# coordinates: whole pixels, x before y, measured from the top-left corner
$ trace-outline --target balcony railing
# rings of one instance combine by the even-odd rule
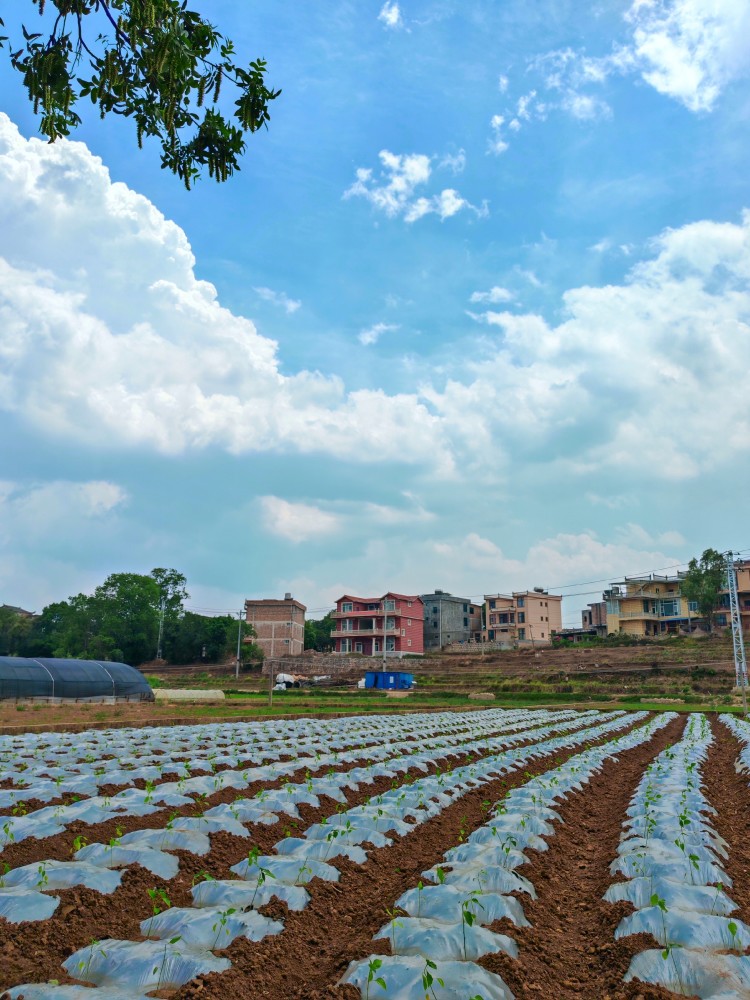
[[[336,611],[332,612],[332,618],[359,617],[370,617],[383,614],[383,609],[382,604],[373,609],[367,609],[347,611]],[[386,609],[386,614],[393,614],[395,613],[406,614],[406,611],[402,611],[400,605],[393,606]],[[406,610],[411,611],[411,609]]]
[[[383,629],[382,628],[351,630],[332,630],[330,634],[332,638],[345,638],[368,637],[375,637],[383,635]],[[400,634],[400,630],[394,627],[386,629],[386,635],[394,636]]]

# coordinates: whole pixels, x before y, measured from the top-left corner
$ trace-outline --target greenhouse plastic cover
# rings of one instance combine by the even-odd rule
[[[144,676],[137,670],[125,663],[56,658],[31,658],[0,656],[0,699],[47,698],[61,698],[83,700],[91,698],[111,697],[153,701],[154,695]]]
[[[374,955],[362,962],[352,963],[340,982],[352,984],[359,988],[364,998],[367,989],[368,963],[371,959],[378,959],[382,963],[376,975],[383,978],[387,986],[387,994],[380,987],[377,992],[391,1000],[424,1000],[425,992],[422,982],[422,974],[425,967],[425,957],[399,956],[394,957]],[[458,961],[441,961],[432,973],[435,979],[440,978],[445,984],[439,988],[440,1000],[467,1000],[467,985],[485,1000],[513,1000],[513,995],[501,978],[474,964],[468,971],[466,963]],[[466,982],[468,973],[471,977],[470,985]]]
[[[169,940],[178,935],[185,945],[193,949],[208,950],[227,948],[237,937],[244,937],[251,941],[259,941],[268,936],[279,934],[284,928],[283,923],[263,916],[256,911],[230,913],[219,907],[207,907],[199,909],[188,907],[173,907],[143,921],[140,926],[143,935],[153,939]]]

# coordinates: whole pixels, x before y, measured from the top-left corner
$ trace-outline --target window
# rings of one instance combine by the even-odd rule
[[[340,649],[341,653],[349,653],[351,650],[351,639],[342,639],[340,642]]]
[[[525,632],[525,628],[520,628],[518,631],[518,636],[519,640],[525,640],[526,638]]]
[[[407,619],[407,625],[410,626],[412,625],[412,621],[411,619]]]
[[[282,641],[286,644],[288,644],[290,640],[287,638],[286,638]]]
[[[520,596],[517,600],[517,605],[519,608],[525,606],[525,598]]]
[[[520,624],[524,624],[525,622],[525,612],[519,612],[518,615],[518,623]]]
[[[490,641],[494,641],[495,637],[495,631],[493,630],[488,630],[488,640]]]
[[[344,602],[341,607],[342,613],[349,613],[353,611],[353,604],[350,602]]]
[[[543,638],[545,637],[545,633],[543,632],[541,632],[541,637]]]
[[[407,603],[407,607],[412,607],[413,602],[412,601],[408,601]]]
[[[437,606],[433,606],[432,610],[433,614],[437,614],[438,612],[438,608]]]
[[[464,628],[468,628],[469,624],[469,620],[468,617],[464,617],[463,621],[464,627]]]
[[[401,635],[404,636],[406,635],[406,630],[407,629],[403,628],[401,630]]]
[[[469,605],[465,604],[463,606],[463,612],[465,615],[468,611],[468,606]]]
[[[496,604],[495,600],[490,600],[489,604],[490,608],[490,609],[494,610],[496,606]]]
[[[393,599],[385,601],[385,611],[395,611],[395,603]]]
[[[410,639],[408,640],[407,641],[407,645],[410,647],[412,644],[412,640]]]
[[[362,653],[363,651],[363,646],[362,642],[358,642],[355,644],[355,648],[356,652]]]

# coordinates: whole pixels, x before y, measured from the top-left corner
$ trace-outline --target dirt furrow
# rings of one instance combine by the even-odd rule
[[[710,818],[715,831],[727,841],[728,859],[721,865],[734,882],[731,888],[726,891],[739,908],[737,914],[744,922],[750,922],[750,791],[748,775],[738,774],[735,770],[735,763],[742,745],[724,724],[716,720],[711,724],[715,739],[708,752],[708,758],[702,769],[703,791],[709,802],[719,814]]]
[[[511,935],[519,945],[519,959],[513,960],[503,955],[486,956],[479,963],[502,977],[517,997],[563,1000],[623,1000],[633,998],[653,1000],[675,996],[668,991],[640,984],[624,984],[622,980],[633,954],[656,945],[649,935],[639,935],[615,942],[614,933],[621,918],[632,909],[629,904],[604,903],[602,896],[615,879],[608,869],[616,854],[628,804],[649,762],[666,747],[678,741],[684,728],[684,717],[671,722],[649,742],[620,754],[618,760],[608,760],[581,792],[570,796],[557,810],[564,822],[555,824],[555,836],[548,839],[548,852],[530,852],[531,862],[518,872],[531,880],[539,898],[520,897],[527,918],[533,926],[519,930],[508,921],[498,921],[491,929]]]
[[[581,746],[527,764],[516,772],[476,788],[406,836],[394,839],[394,845],[371,851],[365,865],[356,865],[341,858],[332,859],[342,876],[337,884],[314,879],[310,884],[311,900],[305,911],[285,913],[285,930],[281,935],[255,943],[237,939],[225,952],[234,965],[224,974],[199,977],[176,993],[179,1000],[222,1000],[230,995],[236,1000],[347,1000],[360,997],[357,989],[335,985],[351,960],[364,957],[373,952],[373,936],[388,919],[386,911],[404,891],[417,885],[424,870],[440,862],[447,847],[458,844],[486,820],[490,804],[534,776],[580,752]],[[590,746],[608,741],[615,733],[591,742]],[[279,903],[278,912],[287,910]]]

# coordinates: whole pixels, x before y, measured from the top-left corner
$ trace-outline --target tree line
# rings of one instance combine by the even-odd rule
[[[89,595],[81,593],[45,607],[39,616],[25,616],[8,607],[0,607],[0,655],[60,657],[118,661],[138,665],[154,659],[158,650],[160,623],[162,658],[170,663],[222,662],[236,656],[238,628],[241,632],[241,659],[244,664],[262,658],[262,652],[255,643],[244,641],[256,635],[251,625],[231,615],[209,617],[186,610],[184,604],[189,598],[186,576],[173,569],[156,568],[149,574],[113,573]]]

